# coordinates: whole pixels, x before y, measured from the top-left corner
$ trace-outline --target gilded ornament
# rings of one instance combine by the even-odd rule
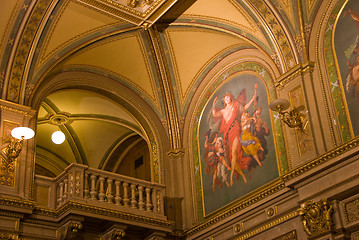
[[[332,213],[333,211],[332,206],[328,203],[326,199],[324,199],[317,202],[308,201],[303,208],[298,209],[298,212],[301,218],[302,223],[305,231],[309,236],[313,237],[321,235],[326,233],[330,233],[333,229]]]
[[[273,208],[269,208],[267,211],[267,216],[270,217],[274,215],[274,209]]]
[[[234,231],[235,233],[239,233],[241,231],[241,227],[240,224],[236,224],[234,227]]]

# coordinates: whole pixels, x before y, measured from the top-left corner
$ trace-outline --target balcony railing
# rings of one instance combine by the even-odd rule
[[[71,164],[60,175],[53,179],[40,176],[36,176],[36,182],[37,186],[45,186],[53,190],[48,191],[54,193],[56,197],[49,197],[48,207],[53,207],[58,208],[64,205],[69,201],[81,202],[92,205],[111,208],[116,210],[158,218],[165,219],[163,199],[164,193],[164,186],[160,184],[150,182],[121,175],[101,170],[90,168],[86,166],[78,164]]]

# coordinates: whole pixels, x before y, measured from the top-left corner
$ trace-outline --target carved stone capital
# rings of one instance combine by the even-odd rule
[[[324,199],[317,202],[308,201],[302,208],[298,209],[298,212],[301,218],[302,223],[305,231],[310,237],[314,237],[328,233],[332,232],[333,228],[332,214],[333,210],[332,205],[329,204],[326,199]]]

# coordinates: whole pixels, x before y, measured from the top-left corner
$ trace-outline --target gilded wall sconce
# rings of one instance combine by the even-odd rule
[[[279,113],[281,119],[287,126],[291,128],[295,128],[302,132],[306,129],[308,122],[305,118],[306,118],[306,114],[304,114],[300,112],[304,110],[304,106],[302,105],[293,109],[294,110],[287,111],[283,111],[287,109],[288,109],[290,105],[289,101],[288,101],[284,99],[276,99],[270,103],[269,108],[273,111],[275,111]]]
[[[22,145],[24,140],[31,139],[34,135],[35,134],[33,130],[27,127],[16,127],[18,128],[14,128],[11,132],[11,134],[13,138],[7,146],[3,150],[8,159],[12,161],[13,160],[18,157],[22,149]]]

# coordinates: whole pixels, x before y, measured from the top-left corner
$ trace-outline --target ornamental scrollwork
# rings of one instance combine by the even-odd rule
[[[317,202],[308,201],[305,206],[299,209],[298,210],[301,220],[304,229],[307,234],[312,237],[320,235],[327,233],[330,233],[333,229],[334,224],[333,223],[332,216],[333,210],[332,206],[328,203],[326,199],[324,199]]]

